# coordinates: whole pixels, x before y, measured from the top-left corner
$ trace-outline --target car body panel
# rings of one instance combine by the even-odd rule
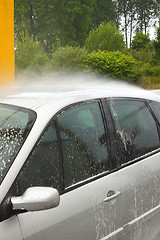
[[[53,102],[56,103],[54,106],[56,109],[57,105],[61,104],[61,108],[66,105],[81,101],[88,100],[95,98],[118,97],[141,98],[153,100],[158,101],[160,101],[160,97],[158,94],[154,94],[153,92],[141,89],[135,88],[137,89],[127,87],[129,88],[119,88],[118,90],[111,88],[100,88],[92,89],[92,87],[89,89],[73,91],[71,90],[66,91],[65,89],[53,92],[35,92],[31,89],[23,91],[19,90],[13,90],[8,93],[8,94],[4,92],[5,93],[0,92],[0,102],[3,103],[16,105],[32,109],[32,110],[36,110],[37,109]]]
[[[22,240],[23,238],[21,230],[17,216],[14,216],[0,223],[0,240],[5,240],[3,239],[8,240]]]
[[[40,240],[42,239],[46,239],[50,240],[54,238],[60,240],[67,239],[71,240],[78,239],[76,240],[85,239],[100,239],[105,237],[111,233],[116,237],[117,231],[119,229],[124,225],[122,217],[123,215],[123,193],[115,199],[109,202],[104,202],[108,192],[111,190],[119,191],[122,192],[122,188],[120,184],[120,180],[118,172],[115,172],[83,186],[70,191],[65,193],[61,195],[60,205],[56,208],[44,211],[30,213],[21,214],[18,216],[21,227],[24,235],[24,239],[31,240],[35,237]],[[35,229],[32,229],[33,223],[34,221],[37,226],[37,230],[40,225],[40,229],[41,235],[39,232],[35,233]]]
[[[160,190],[159,186],[160,180],[160,153],[158,153],[153,156],[148,157],[143,160],[133,164],[120,170],[119,172],[123,187],[124,201],[125,204],[124,213],[126,223],[125,230],[128,238],[130,239],[134,231],[135,237],[134,239],[153,239],[158,233],[160,234],[159,224],[160,218]],[[158,217],[157,223],[155,220],[155,215],[156,216],[156,221]],[[153,232],[153,228],[157,229]],[[138,233],[137,238],[136,237],[136,232]],[[148,226],[146,224],[148,221]]]

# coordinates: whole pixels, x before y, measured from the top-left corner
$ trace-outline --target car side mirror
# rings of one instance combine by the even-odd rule
[[[53,208],[58,206],[60,201],[60,196],[57,190],[53,188],[49,187],[31,187],[27,189],[22,196],[17,197],[13,197],[12,196],[11,201],[13,208],[13,210],[18,210],[37,211],[44,210]]]

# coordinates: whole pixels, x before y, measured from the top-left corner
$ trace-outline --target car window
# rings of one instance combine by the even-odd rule
[[[153,101],[149,101],[149,103],[151,107],[154,112],[154,113],[156,116],[159,122],[160,122],[160,103],[158,102]]]
[[[53,187],[59,190],[60,190],[61,186],[61,178],[60,180],[61,173],[61,169],[57,139],[56,131],[54,123],[51,123],[48,127],[38,143],[37,143],[23,168],[20,173],[18,179],[19,189],[21,195],[28,187],[37,186],[48,186]]]
[[[1,104],[0,107],[0,184],[11,165],[22,145],[33,125],[36,117],[36,115],[34,112],[27,109],[22,108],[9,105]]]
[[[58,117],[58,124],[60,133],[61,141],[61,146],[63,157],[64,178],[64,182],[65,188],[89,178],[105,171],[108,170],[108,161],[107,140],[100,108],[98,102],[93,102],[95,103],[90,103],[72,107],[62,112]]]
[[[121,144],[122,162],[123,163],[139,157],[144,155],[160,147],[159,141],[159,137],[156,124],[148,108],[145,103],[146,102],[141,101],[121,100],[113,100],[109,101],[109,105],[112,116],[115,126],[116,132]]]

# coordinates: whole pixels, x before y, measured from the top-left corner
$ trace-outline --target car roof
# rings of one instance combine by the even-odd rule
[[[141,89],[134,89],[121,88],[114,90],[116,89],[110,88],[103,88],[97,87],[96,89],[94,88],[78,90],[75,91],[71,90],[59,90],[49,92],[43,91],[33,91],[29,90],[25,91],[19,89],[15,89],[15,88],[5,91],[1,91],[0,94],[0,102],[2,103],[15,105],[28,108],[36,111],[40,108],[42,108],[47,105],[50,105],[51,103],[55,105],[62,105],[63,108],[66,105],[86,100],[97,99],[97,98],[118,97],[122,97],[126,98],[127,97],[136,98],[140,98],[157,101],[160,101],[160,96],[150,91],[148,91]]]

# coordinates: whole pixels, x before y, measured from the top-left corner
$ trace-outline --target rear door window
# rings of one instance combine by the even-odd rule
[[[122,163],[124,163],[144,155],[151,152],[156,149],[160,146],[159,140],[159,136],[156,123],[152,115],[144,101],[130,100],[113,100],[109,102],[109,106],[112,116],[114,123],[117,136],[119,140],[122,157]]]

